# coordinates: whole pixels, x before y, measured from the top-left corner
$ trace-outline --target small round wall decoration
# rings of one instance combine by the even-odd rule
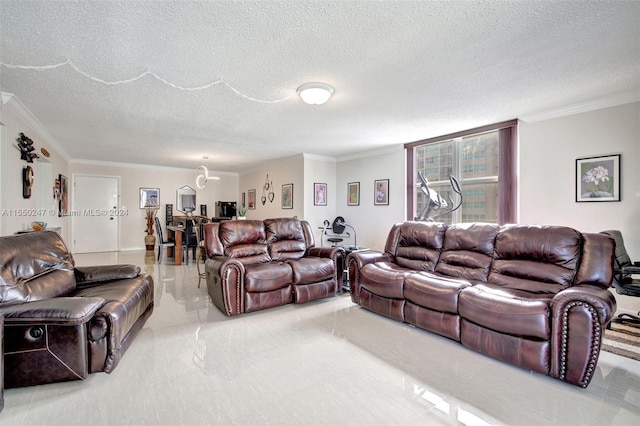
[[[48,151],[43,147],[42,149],[41,147],[41,153],[42,153],[44,157],[50,157],[50,155]]]

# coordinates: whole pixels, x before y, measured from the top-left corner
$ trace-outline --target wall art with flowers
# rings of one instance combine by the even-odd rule
[[[617,201],[621,201],[620,190],[620,162],[621,156],[619,154],[596,157],[582,158],[576,159],[576,202],[594,202]]]

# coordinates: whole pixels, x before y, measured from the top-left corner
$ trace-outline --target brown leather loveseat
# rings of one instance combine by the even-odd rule
[[[310,223],[294,218],[276,218],[278,219],[226,221],[203,225],[207,258],[205,263],[208,291],[213,302],[225,315],[232,316],[291,303],[302,303],[335,295],[340,288],[339,279],[343,273],[337,266],[343,262],[344,249],[334,247],[316,247]]]
[[[87,378],[89,373],[113,371],[136,335],[153,311],[154,284],[150,274],[140,273],[140,268],[133,265],[119,265],[76,267],[72,255],[59,235],[49,230],[20,235],[0,237],[0,314],[4,315],[5,387],[17,387]]]
[[[599,355],[602,336],[616,309],[615,299],[608,289],[613,276],[614,242],[604,235],[581,233],[568,227],[512,225],[502,227],[492,224],[470,224],[446,225],[441,223],[407,222],[394,225],[387,238],[384,253],[369,250],[350,253],[347,259],[350,275],[351,297],[353,301],[370,310],[452,339],[471,349],[508,363],[584,387],[590,383]]]

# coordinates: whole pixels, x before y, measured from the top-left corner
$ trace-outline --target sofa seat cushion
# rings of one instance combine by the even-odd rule
[[[518,336],[546,340],[550,340],[550,303],[553,295],[531,293],[524,291],[500,287],[489,284],[479,284],[474,286],[463,289],[460,294],[459,303],[459,313],[462,318],[489,329],[503,333]]]
[[[414,271],[401,267],[394,263],[386,262],[376,262],[364,266],[360,271],[360,286],[377,295],[390,298],[404,299],[403,289],[405,278]]]
[[[102,285],[84,288],[75,291],[72,296],[103,298],[105,303],[96,314],[97,317],[105,316],[109,318],[111,338],[111,348],[118,348],[124,338],[147,309],[154,301],[154,286],[150,274],[141,274],[137,278],[113,281]],[[97,340],[103,336],[92,335],[92,340]]]
[[[291,266],[293,273],[293,284],[307,284],[314,283],[330,279],[335,276],[335,268],[333,260],[330,258],[312,257],[306,257],[293,260],[287,260],[287,263]]]
[[[289,264],[282,262],[268,262],[255,264],[245,265],[245,290],[249,292],[267,292],[283,288],[289,286],[293,279],[293,275],[292,270]]]
[[[458,313],[458,305],[459,293],[463,289],[472,285],[464,279],[459,279],[436,275],[428,273],[415,273],[406,277],[404,287],[404,297],[417,305],[441,312],[456,314]]]

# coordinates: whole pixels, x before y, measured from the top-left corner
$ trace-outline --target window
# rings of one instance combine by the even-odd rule
[[[452,213],[436,218],[437,221],[448,223],[475,222],[504,223],[515,222],[516,177],[515,172],[517,122],[516,120],[405,145],[408,162],[408,219],[412,220],[425,209],[427,201],[425,194],[420,190],[418,171],[428,180],[430,189],[434,190],[448,203],[450,199],[457,203],[459,196],[452,191],[449,175],[456,177],[460,184],[463,201],[461,207]],[[445,212],[441,209],[434,214]]]

